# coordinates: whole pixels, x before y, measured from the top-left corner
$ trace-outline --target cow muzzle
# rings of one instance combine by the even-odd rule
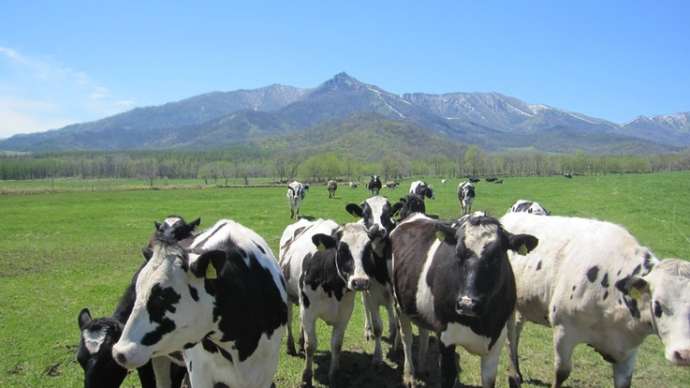
[[[350,286],[349,288],[355,291],[365,291],[369,289],[369,279],[365,278],[354,278],[350,280]]]
[[[679,349],[675,350],[667,351],[666,357],[673,365],[678,366],[690,366],[690,349]]]
[[[127,369],[132,370],[142,366],[150,360],[151,355],[144,351],[141,346],[139,346],[133,343],[122,344],[119,342],[113,345],[112,354],[113,359],[121,366]]]
[[[457,299],[455,309],[457,314],[461,316],[468,317],[478,317],[478,310],[479,304],[477,300],[466,296]]]

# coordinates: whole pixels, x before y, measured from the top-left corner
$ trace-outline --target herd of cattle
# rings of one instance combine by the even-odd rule
[[[329,384],[338,387],[338,366],[344,334],[353,311],[356,293],[360,291],[365,312],[365,337],[375,342],[372,365],[383,363],[381,306],[388,314],[388,330],[394,349],[403,348],[403,383],[410,388],[428,363],[429,332],[434,332],[439,344],[441,385],[445,388],[455,385],[459,367],[454,347],[459,346],[480,357],[482,387],[494,387],[500,354],[507,338],[511,371],[508,380],[511,387],[520,386],[523,380],[519,367],[518,342],[525,321],[553,327],[554,373],[552,387],[560,387],[570,374],[572,351],[577,344],[588,344],[613,366],[614,387],[630,387],[637,351],[646,336],[655,334],[663,341],[666,359],[673,365],[690,366],[690,263],[676,259],[659,259],[621,226],[592,219],[554,216],[537,202],[518,200],[500,220],[471,209],[476,187],[471,181],[459,184],[457,191],[462,217],[447,222],[425,215],[425,199],[434,198],[433,189],[423,181],[412,182],[408,196],[393,204],[379,193],[383,183],[374,176],[366,187],[372,195],[359,204],[351,203],[344,209],[358,221],[341,225],[329,219],[301,219],[287,226],[281,236],[278,260],[262,236],[232,220],[221,220],[202,233],[194,232],[201,220],[187,221],[174,215],[158,223],[142,253],[145,259],[123,295],[112,317],[92,318],[87,308],[77,315],[81,338],[77,358],[85,372],[85,387],[119,387],[129,370],[137,369],[143,387],[178,388],[184,383],[192,387],[273,388],[283,336],[287,333],[287,354],[305,353],[302,386],[312,386],[314,354],[317,348],[316,321],[321,320],[331,326]],[[308,187],[293,181],[287,191],[292,217],[297,218]],[[299,308],[299,336],[297,345],[292,332],[293,309]],[[417,355],[412,354],[412,323],[419,329]],[[338,186],[327,185],[331,197]]]

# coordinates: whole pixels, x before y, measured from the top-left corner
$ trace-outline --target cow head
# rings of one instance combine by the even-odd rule
[[[665,358],[674,365],[683,366],[690,366],[690,263],[676,259],[665,259],[656,264],[649,273],[643,276],[631,276],[623,279],[615,285],[633,301],[638,308],[642,319],[651,321],[653,327],[665,346]]]
[[[84,308],[78,315],[78,323],[81,338],[77,352],[77,360],[84,371],[84,388],[91,388],[101,387],[112,388],[118,388],[127,375],[127,370],[116,363],[111,355],[112,347],[120,337],[123,328],[121,323],[112,318],[101,318],[93,319],[88,309]]]
[[[499,289],[495,285],[500,283],[499,276],[509,276],[509,271],[500,270],[503,265],[509,265],[507,251],[510,250],[525,254],[537,247],[538,241],[534,236],[524,234],[514,235],[504,230],[499,221],[481,212],[477,212],[467,215],[452,224],[436,222],[437,238],[445,243],[455,247],[455,254],[459,268],[457,272],[461,278],[458,284],[455,305],[455,311],[459,316],[468,317],[474,317],[482,315],[493,296]]]
[[[348,223],[341,227],[334,236],[323,234],[316,234],[312,236],[313,243],[322,251],[328,249],[335,249],[335,260],[337,271],[339,276],[345,283],[348,289],[355,291],[361,291],[369,289],[370,274],[373,274],[375,265],[371,246],[372,240],[376,239],[379,234],[377,225],[373,225],[368,228],[360,223]]]
[[[346,211],[353,216],[361,218],[367,230],[375,225],[377,228],[378,238],[383,239],[387,238],[389,234],[395,226],[395,222],[392,217],[395,211],[391,206],[387,199],[381,196],[375,196],[365,200],[361,205],[351,203],[346,206]]]
[[[423,198],[415,194],[410,194],[405,198],[401,198],[400,201],[393,205],[393,215],[398,214],[400,220],[403,220],[409,216],[414,213],[425,213],[425,203]]]
[[[136,368],[146,363],[151,357],[167,354],[183,348],[187,344],[197,343],[206,335],[213,330],[214,324],[213,318],[214,298],[213,292],[217,278],[221,278],[227,255],[220,251],[205,252],[201,255],[187,254],[177,243],[159,232],[153,244],[153,253],[151,258],[140,271],[136,281],[136,298],[131,314],[124,327],[121,337],[113,347],[112,356],[119,364],[128,369]]]
[[[195,229],[200,223],[200,218],[198,218],[189,223],[187,223],[181,216],[170,215],[160,223],[154,220],[155,229],[154,233],[151,237],[147,246],[142,249],[142,254],[146,260],[150,259],[153,253],[152,246],[156,235],[161,235],[166,239],[180,241],[192,237]]]

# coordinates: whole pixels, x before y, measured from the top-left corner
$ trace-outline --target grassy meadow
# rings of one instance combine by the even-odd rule
[[[218,188],[199,185],[200,181],[175,182],[186,189],[145,190],[146,182],[111,182],[108,190],[98,182],[65,181],[0,182],[0,228],[0,387],[81,387],[83,374],[74,357],[79,338],[77,315],[81,308],[88,306],[96,317],[111,314],[122,292],[142,260],[140,251],[153,229],[153,221],[177,213],[189,219],[201,216],[203,227],[210,227],[218,218],[231,218],[255,230],[266,238],[276,252],[282,230],[290,221],[284,188]],[[482,182],[478,184],[475,207],[499,216],[516,200],[521,198],[537,200],[557,215],[593,217],[622,224],[660,257],[690,258],[690,172],[647,175],[626,175],[565,178],[561,177],[507,178],[503,185]],[[386,364],[378,369],[369,366],[373,344],[363,340],[363,315],[359,298],[346,335],[341,364],[342,387],[396,387],[402,384],[400,357],[386,358]],[[633,387],[687,387],[690,382],[690,369],[674,368],[665,362],[661,341],[650,335],[639,352]],[[527,387],[548,387],[552,378],[551,329],[527,324],[521,342],[521,364]],[[352,189],[340,186],[336,199],[329,200],[325,186],[313,185],[303,205],[302,215],[332,218],[342,223],[354,220],[344,210],[346,203],[362,201],[368,194],[364,188]],[[567,383],[571,387],[612,387],[612,370],[599,355],[586,346],[579,346],[574,354],[574,371]],[[428,212],[446,218],[457,217],[456,180],[443,185],[436,179],[430,179],[438,199],[426,201]],[[304,360],[283,353],[275,380],[277,387],[298,387]],[[319,332],[319,352],[316,359],[315,384],[320,387],[327,382],[329,331],[322,323]],[[480,383],[478,358],[460,350],[462,383],[476,386]],[[503,352],[497,384],[507,387],[507,352]],[[382,189],[383,194],[394,200],[404,195],[410,184],[408,180],[395,190]],[[137,387],[139,383],[135,373],[125,381],[125,387]],[[437,368],[432,368],[428,386],[437,386]],[[56,183],[61,190],[49,190]]]

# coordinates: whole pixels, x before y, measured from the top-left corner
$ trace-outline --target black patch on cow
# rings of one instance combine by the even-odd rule
[[[247,359],[255,350],[262,335],[271,336],[278,327],[287,324],[287,305],[283,300],[280,293],[279,287],[275,282],[271,271],[260,264],[253,252],[248,255],[248,265],[239,250],[231,249],[228,253],[227,257],[218,273],[218,281],[216,285],[215,307],[213,312],[220,318],[217,324],[222,336],[220,342],[227,342],[232,341],[237,349],[240,361]]]
[[[663,313],[661,304],[657,301],[655,301],[654,304],[654,314],[656,318],[661,318]]]
[[[541,270],[542,266],[542,262],[541,260],[537,263],[536,270],[537,271]]]
[[[593,266],[587,271],[586,275],[588,280],[593,283],[594,282],[595,282],[598,276],[599,268],[598,266]]]
[[[338,274],[336,264],[336,249],[332,248],[322,251],[318,251],[311,255],[304,258],[302,266],[302,273],[300,281],[300,288],[309,287],[313,290],[321,287],[330,299],[334,297],[339,302],[347,290],[345,283]],[[340,268],[347,272],[348,268]]]
[[[183,346],[183,349],[189,349],[195,346],[197,344],[195,343],[188,343]]]
[[[190,360],[189,365],[189,371],[191,374],[192,370],[192,360]]]
[[[218,352],[218,348],[209,338],[205,338],[201,341],[203,349],[209,353],[216,353]]]
[[[576,285],[573,285],[572,287],[572,291],[575,291],[576,289]]]
[[[574,296],[573,292],[572,294],[571,292],[569,299],[572,300]]]
[[[302,303],[305,308],[309,308],[310,304],[310,301],[306,294],[303,292],[301,292],[302,302]]]
[[[609,284],[608,273],[605,273],[605,274],[601,282],[601,286],[605,288],[608,288]]]
[[[650,271],[652,269],[653,265],[652,260],[652,256],[650,252],[645,252],[644,257],[643,266],[646,271]]]
[[[639,309],[637,305],[637,300],[630,298],[624,298],[624,301],[626,305],[629,310],[632,317],[635,318],[640,318],[640,313]]]
[[[606,362],[612,363],[616,363],[616,360],[610,355],[606,353],[601,351],[590,344],[587,344],[587,346],[591,347],[594,351],[598,353]]]
[[[552,309],[552,313],[553,313],[555,314],[557,309],[555,304],[554,306],[553,304]]]
[[[229,386],[221,382],[218,382],[213,385],[213,388],[230,388]]]
[[[236,249],[243,258],[247,257],[247,254],[245,250],[238,246],[233,247]]]
[[[606,300],[609,295],[609,291],[605,291],[604,295],[603,296],[602,300]]]
[[[152,287],[151,292],[146,304],[146,308],[151,322],[160,323],[152,332],[146,333],[142,339],[142,344],[146,346],[150,346],[160,341],[163,335],[173,331],[176,327],[174,321],[164,317],[167,312],[176,312],[175,304],[178,303],[181,297],[173,288],[169,287],[163,288],[157,283]]]
[[[259,244],[254,241],[252,241],[255,246],[260,250],[262,254],[265,254],[266,252],[264,248]]]
[[[622,269],[619,269],[618,273],[617,271],[617,276],[618,276],[622,273]]]
[[[641,270],[641,266],[639,263],[634,269],[632,273],[633,276],[635,276],[639,274]]]
[[[198,301],[199,299],[198,295],[198,291],[193,286],[189,285],[189,291],[191,296],[194,301]]]
[[[151,346],[159,342],[164,334],[170,333],[175,330],[176,327],[175,322],[165,317],[160,324],[152,332],[146,333],[142,339],[141,343],[146,346]]]

